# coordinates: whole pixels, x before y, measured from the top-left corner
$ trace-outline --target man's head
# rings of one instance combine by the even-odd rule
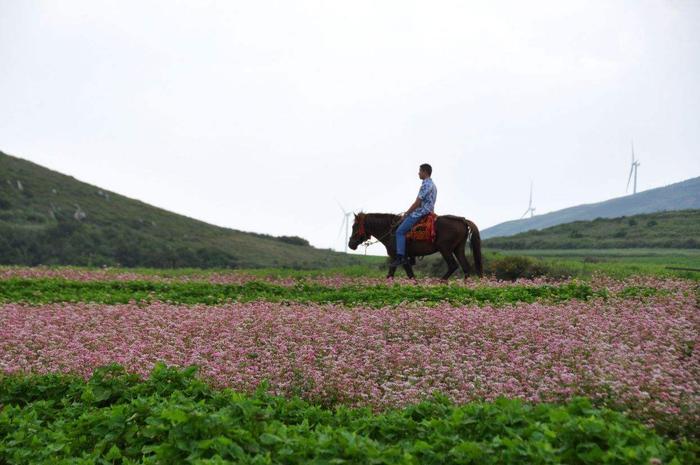
[[[427,164],[424,164],[420,165],[419,170],[419,178],[422,180],[431,177],[432,171],[432,166],[426,163]]]

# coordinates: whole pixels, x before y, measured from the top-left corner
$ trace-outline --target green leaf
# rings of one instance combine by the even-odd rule
[[[270,445],[282,442],[282,439],[277,436],[273,434],[268,433],[264,433],[260,435],[259,440],[262,444],[266,445]]]
[[[113,445],[105,455],[104,457],[106,460],[113,461],[122,458],[121,450],[115,445]]]
[[[177,424],[187,422],[188,416],[186,412],[180,409],[176,408],[169,408],[171,409],[166,409],[162,411],[160,416],[165,419],[170,420],[173,424]]]

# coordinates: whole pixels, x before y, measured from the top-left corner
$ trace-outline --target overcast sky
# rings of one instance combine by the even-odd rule
[[[276,235],[300,235],[317,247],[341,249],[344,238],[337,236],[342,216],[335,199],[347,209],[397,213],[409,208],[419,189],[418,164],[430,162],[438,192],[436,213],[466,215],[482,228],[520,217],[527,207],[530,180],[534,183],[534,204],[537,214],[624,195],[631,161],[631,139],[639,160],[639,191],[700,175],[700,1],[451,1],[190,1],[60,1],[0,0],[0,149],[109,190],[221,226]]]

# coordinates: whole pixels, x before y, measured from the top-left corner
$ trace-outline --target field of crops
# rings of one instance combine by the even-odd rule
[[[698,459],[700,432],[700,296],[697,281],[645,276],[614,279],[600,275],[588,280],[454,281],[448,285],[429,280],[414,282],[340,276],[275,276],[236,272],[159,274],[151,272],[0,267],[0,463],[271,463],[657,463],[695,463]]]

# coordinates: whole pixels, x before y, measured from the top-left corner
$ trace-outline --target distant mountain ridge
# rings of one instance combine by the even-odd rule
[[[700,209],[657,212],[613,218],[598,218],[594,220],[569,222],[540,230],[531,230],[510,236],[487,238],[483,244],[487,249],[526,250],[596,249],[627,249],[636,248],[659,249],[667,248],[674,249],[700,249]]]
[[[580,205],[528,218],[505,222],[481,231],[482,238],[503,237],[512,235],[531,230],[538,230],[561,224],[577,221],[593,220],[597,218],[612,218],[664,211],[670,211],[692,209],[700,209],[700,177],[696,177],[684,181],[634,194],[597,203]]]
[[[295,236],[276,237],[215,226],[192,218],[170,212],[75,179],[28,161],[0,152],[0,264],[38,265],[43,264],[144,267],[255,268],[265,267],[318,268],[362,263],[364,258],[311,247],[306,240]]]

